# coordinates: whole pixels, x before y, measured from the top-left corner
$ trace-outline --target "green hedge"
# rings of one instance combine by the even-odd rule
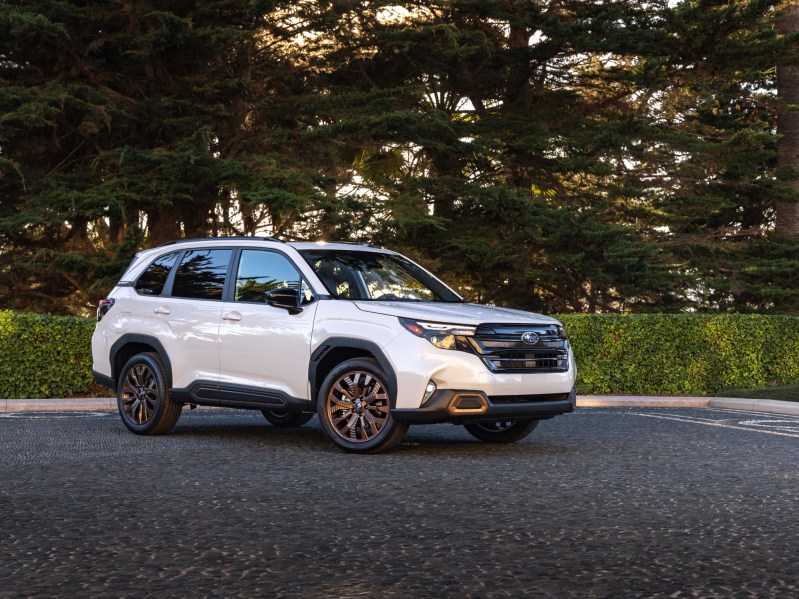
[[[799,382],[799,317],[733,314],[727,315],[681,315],[565,315],[561,317],[567,328],[578,363],[578,392],[585,393],[674,394],[710,395],[720,393],[727,388],[755,388]],[[95,325],[93,319],[49,316],[0,311],[0,398],[60,397],[89,392],[91,383],[90,339]]]
[[[88,392],[92,381],[90,340],[96,322],[88,318],[40,315],[0,310],[0,398],[55,398]]]
[[[669,394],[715,395],[729,388],[755,388],[799,382],[799,317],[743,314],[709,315],[653,315],[567,315],[562,317],[570,337],[578,365],[578,391],[582,393]]]

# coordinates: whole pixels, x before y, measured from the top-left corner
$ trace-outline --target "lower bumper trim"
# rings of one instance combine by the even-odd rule
[[[449,422],[457,424],[480,421],[490,421],[503,418],[522,419],[545,419],[573,411],[576,404],[576,394],[574,389],[567,393],[513,396],[514,400],[507,402],[498,397],[493,400],[482,391],[438,389],[422,407],[413,409],[392,409],[391,414],[394,419],[416,424]],[[450,409],[454,397],[465,394],[482,396],[488,407],[481,413],[469,414],[454,412]],[[522,397],[527,401],[518,401]]]
[[[92,370],[93,378],[95,382],[99,384],[107,387],[115,391],[116,386],[114,381],[112,377],[105,375],[94,370]]]

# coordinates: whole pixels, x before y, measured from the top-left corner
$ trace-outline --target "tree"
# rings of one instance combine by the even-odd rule
[[[799,310],[798,247],[774,237],[774,214],[795,206],[794,165],[777,162],[776,114],[792,100],[777,101],[774,64],[795,65],[797,36],[774,29],[778,0],[715,2],[540,0],[432,1],[187,1],[172,4],[17,1],[0,5],[0,304],[49,311],[84,311],[109,286],[136,248],[183,236],[266,233],[290,239],[360,240],[401,249],[441,273],[468,298],[541,311],[602,311],[714,309]],[[780,129],[794,113],[784,109]]]
[[[0,114],[2,210],[0,214],[2,302],[5,306],[58,312],[84,309],[108,286],[141,243],[152,245],[182,236],[200,236],[237,229],[253,233],[259,217],[277,225],[294,204],[312,201],[316,192],[301,168],[296,169],[284,147],[271,148],[262,131],[270,125],[260,120],[275,104],[287,81],[281,59],[260,43],[269,13],[279,8],[276,2],[175,2],[164,11],[157,2],[7,2],[0,6],[0,78]],[[231,207],[237,198],[240,204],[239,223],[231,223]]]
[[[780,111],[778,119],[778,131],[780,138],[778,145],[779,163],[784,167],[799,171],[799,112],[794,108],[785,107]],[[777,84],[779,97],[787,105],[799,106],[799,64],[781,64],[777,70]],[[776,203],[776,234],[793,241],[799,238],[799,203],[793,201]],[[779,30],[785,35],[799,34],[799,2],[791,0],[785,7],[779,18]],[[799,192],[799,179],[793,179],[792,188]]]

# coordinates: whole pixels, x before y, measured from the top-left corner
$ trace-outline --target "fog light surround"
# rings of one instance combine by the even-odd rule
[[[482,414],[486,412],[488,408],[487,402],[481,394],[473,392],[463,392],[454,395],[448,407],[451,414],[456,415],[473,415]]]
[[[435,391],[436,391],[437,387],[435,383],[431,379],[427,385],[422,400],[422,406],[424,406],[432,396]]]

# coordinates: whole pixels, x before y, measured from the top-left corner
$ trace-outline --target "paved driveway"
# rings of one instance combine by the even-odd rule
[[[324,438],[315,421],[292,433],[269,426],[258,413],[201,411],[185,414],[173,434],[152,439],[129,434],[114,413],[8,414],[0,416],[0,597],[32,596],[159,597],[239,596],[288,597],[799,597],[799,418],[729,410],[640,409],[586,409],[545,422],[522,444],[489,447],[471,439],[459,426],[413,427],[405,444],[389,455],[355,456],[340,452]]]

